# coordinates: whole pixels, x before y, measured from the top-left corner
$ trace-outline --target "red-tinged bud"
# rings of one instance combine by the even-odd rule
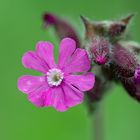
[[[46,13],[43,17],[44,25],[47,26],[56,24],[58,19],[57,18],[57,17],[50,13]]]
[[[107,59],[106,57],[102,56],[97,56],[95,62],[96,60],[96,63],[100,65],[104,65],[106,63]]]
[[[136,67],[137,69],[138,63],[135,57],[134,53],[133,53],[127,49],[123,47],[119,44],[115,44],[112,51],[112,63],[114,66],[114,70],[119,77],[130,77],[134,76],[135,71]]]
[[[68,37],[74,39],[76,41],[77,45],[77,47],[80,47],[81,46],[79,37],[76,31],[75,30],[67,21],[63,20],[55,15],[51,13],[45,13],[43,17],[43,21],[45,26],[48,27],[49,25],[53,27],[54,27],[54,28],[56,32],[56,33],[61,40],[64,38]]]
[[[91,55],[93,61],[99,65],[103,65],[108,62],[109,56],[110,47],[110,43],[106,40],[102,38],[96,37],[98,38],[93,39],[89,45],[88,50],[89,50],[89,54]]]
[[[140,84],[136,84],[135,82],[135,78],[133,77],[129,78],[127,78],[121,79],[121,81],[124,87],[130,96],[137,100],[139,103],[140,101]]]

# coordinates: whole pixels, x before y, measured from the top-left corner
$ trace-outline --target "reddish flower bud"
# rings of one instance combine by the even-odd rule
[[[138,65],[137,61],[134,54],[127,49],[123,47],[119,44],[115,44],[113,48],[112,55],[112,63],[114,66],[115,71],[118,75],[120,77],[132,77],[134,74],[135,70]]]
[[[108,62],[109,55],[109,51],[110,43],[106,40],[102,38],[98,38],[100,37],[93,39],[93,40],[90,44],[88,49],[93,61],[99,65],[103,65]]]
[[[136,84],[135,82],[135,78],[133,77],[129,78],[127,78],[121,79],[121,81],[124,87],[130,96],[134,98],[139,102],[140,102],[140,84]]]
[[[43,19],[45,26],[53,25],[56,24],[57,20],[58,20],[57,17],[50,13],[46,13],[43,17]]]
[[[78,36],[78,35],[74,29],[68,22],[61,19],[53,14],[49,13],[45,13],[43,17],[43,21],[45,26],[48,27],[49,25],[53,26],[59,38],[62,39],[67,37],[71,38],[75,40],[77,44],[77,47],[80,47],[80,40]]]
[[[114,45],[113,54],[113,62],[114,68],[113,68],[115,73],[118,77],[118,78],[121,82],[126,90],[130,96],[136,99],[136,100],[140,102],[140,68],[135,56],[133,52],[132,52],[128,49],[124,47],[119,44],[115,44],[117,45]]]

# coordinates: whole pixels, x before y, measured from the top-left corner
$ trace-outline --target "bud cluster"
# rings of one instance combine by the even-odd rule
[[[138,59],[138,56],[140,52],[140,44],[134,41],[127,39],[127,29],[132,18],[135,14],[131,14],[121,19],[116,20],[96,21],[91,21],[82,15],[81,18],[84,24],[85,32],[85,44],[81,43],[80,38],[71,25],[67,22],[51,14],[46,13],[44,16],[44,24],[52,24],[61,40],[62,37],[71,37],[77,42],[78,46],[86,49],[90,57],[91,62],[91,67],[90,71],[96,72],[96,81],[95,85],[93,89],[87,92],[88,103],[90,110],[92,105],[101,99],[105,95],[105,91],[110,88],[113,82],[117,83],[121,83],[131,97],[132,97],[138,101],[140,101],[140,63]]]
[[[128,25],[131,19],[134,15],[132,14],[122,19],[114,21],[100,21],[92,22],[87,19],[88,18],[82,17],[82,18],[85,28],[85,37],[88,43],[84,45],[89,49],[87,49],[92,57],[92,61],[94,62],[92,66],[92,70],[94,71],[96,66],[98,73],[96,76],[101,80],[103,80],[108,84],[104,84],[104,87],[105,86],[109,84],[114,81],[114,82],[118,82],[122,83],[122,84],[128,93],[132,97],[139,101],[140,101],[140,70],[138,58],[138,55],[140,51],[140,46],[137,42],[127,40],[127,31]],[[93,94],[98,94],[103,97],[105,90],[97,90],[101,92],[97,92]],[[95,88],[102,88],[99,86]],[[95,102],[96,100],[92,101]],[[91,98],[90,95],[89,98]],[[97,82],[100,80],[96,81]]]

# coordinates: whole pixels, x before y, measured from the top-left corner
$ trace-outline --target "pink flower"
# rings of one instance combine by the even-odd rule
[[[27,68],[36,70],[44,74],[42,75],[44,76],[37,76],[25,75],[19,78],[18,83],[18,89],[24,93],[28,94],[28,100],[32,102],[34,104],[39,107],[44,107],[53,106],[56,110],[61,111],[65,111],[69,108],[74,106],[82,102],[83,100],[83,92],[86,91],[90,90],[94,85],[95,80],[94,76],[91,72],[87,72],[90,68],[90,62],[88,58],[88,56],[85,50],[83,49],[77,48],[76,50],[76,45],[75,41],[69,38],[65,38],[61,41],[60,46],[60,51],[59,53],[58,64],[55,64],[53,53],[53,48],[54,48],[52,44],[48,42],[41,42],[37,43],[35,52],[31,51],[28,52],[23,55],[22,60],[23,65]],[[80,73],[84,73],[80,75],[76,75],[76,73]]]

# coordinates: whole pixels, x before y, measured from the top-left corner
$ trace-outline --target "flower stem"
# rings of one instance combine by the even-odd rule
[[[91,122],[92,126],[92,138],[93,136],[92,140],[104,140],[105,139],[104,136],[104,126],[102,125],[104,125],[103,121],[104,123],[104,119],[103,116],[104,118],[103,114],[104,113],[103,110],[102,106],[103,108],[101,101],[99,105],[98,103],[98,106],[95,111],[92,117],[92,124]]]

